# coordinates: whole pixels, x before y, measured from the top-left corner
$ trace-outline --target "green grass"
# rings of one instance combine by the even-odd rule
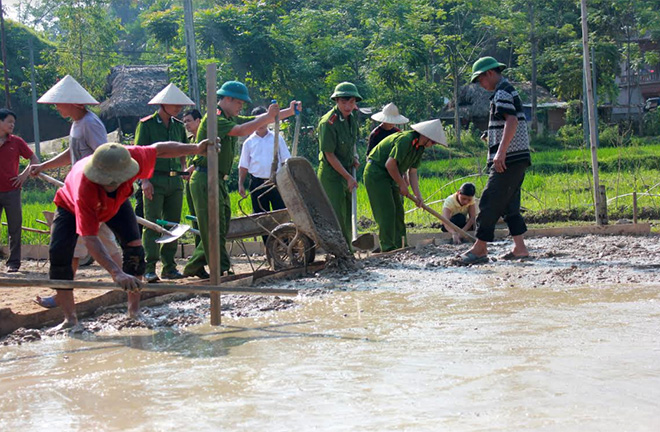
[[[660,145],[655,145],[598,148],[599,172],[610,172],[622,170],[655,169],[660,168]],[[589,149],[579,149],[575,150],[555,150],[532,153],[532,166],[529,172],[538,173],[568,173],[578,171],[591,171],[591,154]],[[446,160],[425,161],[420,168],[420,174],[424,176],[464,176],[477,173],[484,168],[486,157],[486,151],[482,154],[474,157]]]

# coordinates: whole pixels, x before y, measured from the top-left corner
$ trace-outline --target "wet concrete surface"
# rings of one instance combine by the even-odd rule
[[[586,237],[578,238],[546,238],[527,241],[535,260],[518,262],[497,261],[469,268],[450,267],[451,258],[468,246],[434,246],[361,262],[363,268],[353,272],[325,272],[303,279],[275,284],[303,291],[295,300],[223,295],[223,327],[208,327],[208,298],[184,298],[145,310],[142,322],[128,322],[121,309],[104,311],[84,324],[84,331],[67,335],[36,331],[22,337],[41,340],[30,343],[15,334],[0,351],[0,430],[168,430],[187,426],[199,430],[421,430],[656,431],[660,429],[660,239],[656,237]],[[492,247],[493,254],[504,253],[510,245],[502,242]]]

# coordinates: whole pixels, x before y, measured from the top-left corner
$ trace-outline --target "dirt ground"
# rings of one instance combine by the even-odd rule
[[[45,310],[33,301],[38,295],[43,297],[53,295],[54,291],[49,288],[22,288],[10,289],[2,288],[2,298],[0,302],[0,308],[9,308],[16,314],[24,315]],[[35,279],[48,279],[48,262],[44,260],[23,260],[19,273],[7,273],[3,267],[2,272],[2,278]],[[94,262],[92,265],[81,267],[76,276],[76,281],[113,282],[107,271]],[[87,290],[81,289],[75,291],[76,302],[81,302],[108,292],[95,289]],[[246,273],[252,271],[247,259],[243,257],[237,257],[233,262],[235,273]],[[178,281],[167,281],[167,283],[193,283],[201,280],[193,276],[193,278],[185,278]],[[252,257],[254,268],[263,263],[264,257]],[[187,260],[183,259],[176,259],[181,272]],[[160,274],[160,266],[156,271]]]
[[[511,248],[511,241],[494,242],[490,247],[491,262],[469,268],[456,268],[456,272],[447,273],[449,284],[454,277],[462,282],[488,274],[494,286],[520,285],[522,281],[530,287],[546,286],[550,289],[569,286],[585,286],[594,289],[607,284],[639,284],[660,283],[660,236],[589,236],[579,237],[528,238],[527,244],[532,256],[529,260],[503,261],[496,258]],[[252,316],[297,306],[305,297],[324,295],[335,290],[351,290],[360,289],[361,284],[376,277],[381,269],[399,268],[409,270],[411,281],[416,277],[415,268],[434,269],[445,272],[453,268],[452,259],[468,249],[468,245],[430,245],[417,249],[411,249],[392,254],[376,255],[359,260],[354,271],[332,267],[301,279],[270,282],[269,287],[300,289],[300,295],[295,298],[228,295],[222,297],[222,316]],[[143,308],[143,319],[138,321],[127,319],[124,305],[110,308],[100,308],[93,317],[81,321],[80,332],[94,332],[132,327],[161,328],[174,328],[202,324],[209,319],[209,296],[174,295],[158,305]],[[36,294],[49,295],[50,289],[21,289],[4,290],[2,304],[22,313],[42,310],[31,301]],[[0,344],[17,344],[52,336],[48,329],[36,330],[20,329],[0,340]],[[46,278],[47,270],[43,262],[24,262],[21,273],[13,277]],[[99,266],[82,268],[79,280],[110,280]],[[249,272],[250,268],[245,258],[235,260],[236,272]],[[98,295],[99,291],[76,290],[77,299]]]

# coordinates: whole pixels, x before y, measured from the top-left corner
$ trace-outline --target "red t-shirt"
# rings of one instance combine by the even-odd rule
[[[114,216],[120,207],[133,193],[133,183],[138,179],[147,179],[152,177],[156,161],[156,149],[148,146],[139,147],[135,146],[126,146],[133,159],[138,162],[140,169],[134,177],[121,184],[112,197],[108,195],[103,186],[92,182],[84,176],[83,171],[92,155],[82,159],[75,164],[66,178],[64,186],[57,191],[54,202],[58,207],[62,207],[75,215],[77,228],[77,233],[81,236],[93,236],[98,235],[100,223],[106,222]]]
[[[18,189],[12,185],[11,179],[18,176],[19,164],[19,156],[28,159],[32,157],[33,153],[26,143],[22,138],[9,134],[4,143],[0,148],[0,192],[7,192]]]

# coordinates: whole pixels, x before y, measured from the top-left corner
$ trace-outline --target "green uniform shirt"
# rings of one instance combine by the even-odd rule
[[[254,116],[243,116],[227,117],[224,112],[218,109],[217,118],[217,135],[221,143],[221,150],[218,156],[218,171],[221,178],[230,174],[236,151],[238,137],[226,135],[237,125],[245,123],[254,119]],[[207,137],[207,115],[203,115],[197,134],[197,141],[200,142]],[[196,155],[193,159],[193,165],[200,167],[207,167],[207,157],[203,155]]]
[[[419,138],[419,133],[413,130],[393,134],[387,137],[378,144],[372,151],[369,156],[370,161],[383,168],[390,157],[396,160],[400,173],[405,173],[410,168],[416,169],[420,166],[425,147],[421,146],[416,149],[415,144]]]
[[[172,117],[169,123],[166,127],[157,112],[152,115],[142,118],[138,124],[135,134],[135,145],[141,146],[145,146],[164,141],[172,141],[184,143],[188,142],[186,131],[182,122],[176,118]],[[180,158],[157,158],[156,161],[154,177],[161,173],[169,175],[169,171],[181,171]]]
[[[354,111],[348,118],[344,118],[337,106],[336,106],[321,118],[318,126],[319,148],[319,161],[324,161],[329,164],[323,153],[325,152],[334,153],[343,167],[350,171],[353,164],[355,151],[354,148],[358,135],[358,125],[357,116]]]

